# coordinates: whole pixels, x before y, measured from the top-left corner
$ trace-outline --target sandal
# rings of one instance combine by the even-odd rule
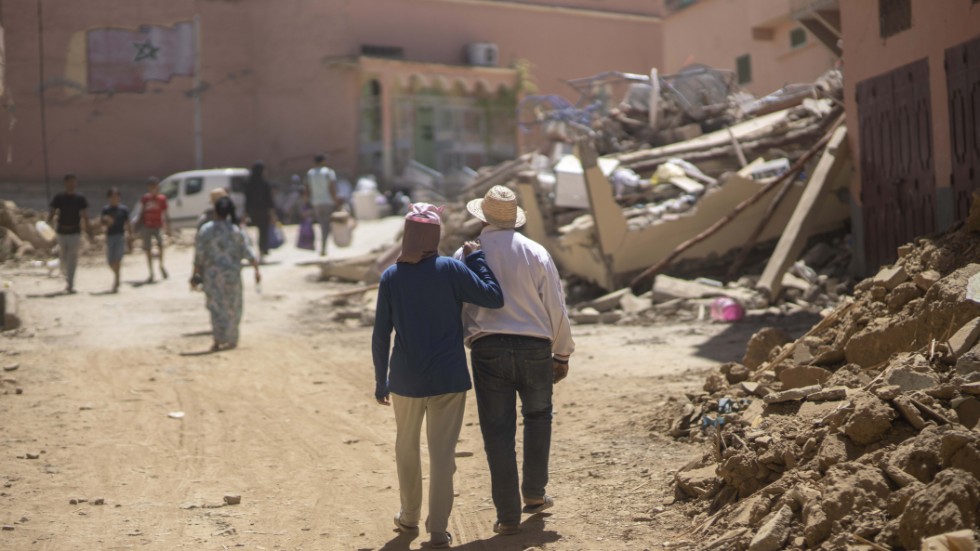
[[[436,532],[431,534],[429,545],[430,548],[439,549],[443,549],[451,547],[453,540],[452,533],[448,532]]]
[[[404,523],[400,520],[400,513],[394,517],[394,523],[397,531],[403,533],[418,533],[420,528],[416,525],[411,525]]]
[[[536,503],[532,504],[526,503],[522,510],[525,514],[538,514],[552,507],[554,503],[552,496],[544,495],[541,503]]]

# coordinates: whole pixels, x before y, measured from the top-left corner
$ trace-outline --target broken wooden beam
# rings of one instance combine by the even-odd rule
[[[781,290],[782,276],[799,257],[809,236],[818,211],[817,207],[826,190],[836,182],[847,163],[848,157],[847,130],[843,125],[835,129],[796,207],[769,260],[757,285],[757,289],[766,294],[770,302],[778,296]]]

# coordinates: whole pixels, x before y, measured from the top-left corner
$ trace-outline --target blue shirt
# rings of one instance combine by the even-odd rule
[[[372,348],[376,379],[376,398],[383,398],[391,392],[405,397],[423,397],[466,391],[472,387],[465,357],[461,311],[464,302],[488,308],[502,308],[504,301],[498,282],[487,264],[482,250],[468,255],[465,264],[452,258],[433,256],[415,264],[399,263],[387,269],[381,277],[372,343]],[[396,333],[394,347],[389,357],[392,328]]]

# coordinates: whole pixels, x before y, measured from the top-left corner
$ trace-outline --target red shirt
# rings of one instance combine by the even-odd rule
[[[167,198],[162,194],[152,195],[148,193],[143,195],[141,199],[142,211],[141,221],[143,226],[147,228],[154,229],[162,228],[163,224],[163,217],[164,213],[167,209]]]

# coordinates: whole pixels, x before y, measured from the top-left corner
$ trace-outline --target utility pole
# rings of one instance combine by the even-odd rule
[[[48,146],[46,122],[45,72],[45,60],[43,34],[43,0],[37,0],[37,20],[38,52],[39,60],[38,64],[39,76],[38,92],[40,104],[40,125],[43,167],[43,174],[47,201],[50,202],[51,195],[49,169]]]
[[[204,168],[203,151],[203,133],[202,110],[202,84],[201,80],[202,58],[201,21],[200,14],[195,14],[194,21],[195,59],[194,91],[193,95],[194,99],[194,136],[195,158],[195,166],[198,170]]]

